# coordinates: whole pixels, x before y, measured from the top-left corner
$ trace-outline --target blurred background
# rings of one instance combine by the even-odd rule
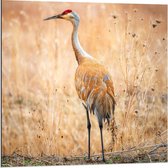
[[[8,2],[4,0],[2,3],[2,106],[2,155],[11,155],[15,153],[22,155],[34,156],[53,155],[63,156],[70,155],[81,155],[87,153],[87,138],[86,115],[85,111],[76,93],[74,82],[74,76],[77,65],[71,43],[71,38],[72,26],[70,22],[62,20],[43,21],[44,18],[61,13],[66,9],[71,9],[80,15],[79,37],[81,44],[86,51],[105,65],[112,75],[113,79],[117,104],[115,114],[117,127],[115,144],[112,144],[111,130],[105,124],[104,133],[104,141],[105,151],[109,153],[114,145],[113,151],[129,150],[136,147],[140,147],[167,142],[167,87],[166,83],[167,61],[167,6],[159,5],[131,5],[92,3],[68,3],[62,2],[58,3],[40,2]],[[91,154],[101,153],[99,129],[95,116],[91,115],[92,126],[91,135]]]

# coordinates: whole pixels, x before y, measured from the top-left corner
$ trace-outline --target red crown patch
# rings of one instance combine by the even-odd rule
[[[61,14],[64,15],[72,12],[72,10],[68,9],[66,10]]]

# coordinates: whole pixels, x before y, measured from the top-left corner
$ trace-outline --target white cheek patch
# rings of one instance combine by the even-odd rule
[[[74,18],[74,16],[70,13],[69,12],[66,16],[66,18]]]

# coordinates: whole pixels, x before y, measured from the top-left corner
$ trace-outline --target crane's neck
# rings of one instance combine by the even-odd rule
[[[84,58],[88,58],[93,59],[93,57],[92,57],[87,53],[84,51],[80,44],[78,37],[78,31],[79,21],[75,21],[74,23],[73,21],[73,25],[72,40],[72,45],[75,53],[76,59],[79,65],[81,63]]]

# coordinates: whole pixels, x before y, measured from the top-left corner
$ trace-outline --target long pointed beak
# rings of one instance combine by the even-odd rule
[[[62,15],[60,14],[58,15],[52,16],[44,19],[44,21],[47,20],[55,19],[59,19],[60,18],[61,20],[62,16],[61,18]]]

